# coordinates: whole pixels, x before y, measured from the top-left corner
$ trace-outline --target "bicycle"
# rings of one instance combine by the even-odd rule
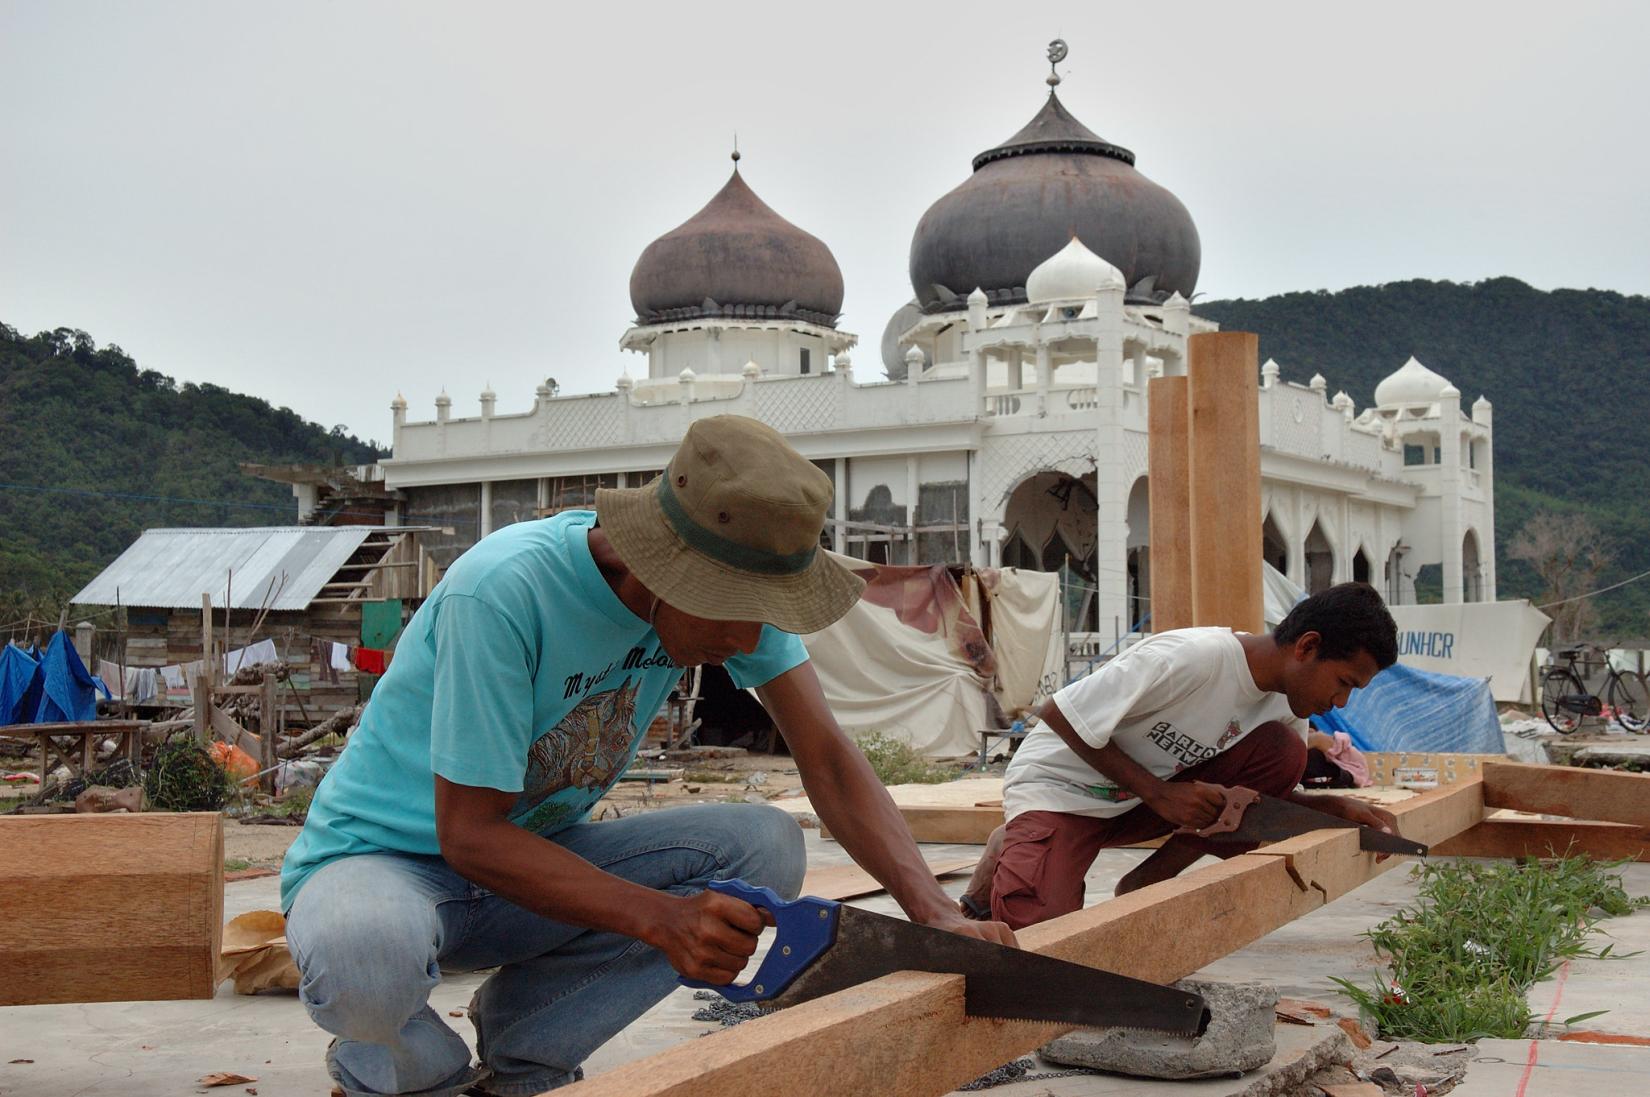
[[[1602,716],[1617,721],[1628,732],[1643,733],[1650,724],[1650,690],[1643,675],[1618,670],[1609,663],[1605,650],[1595,645],[1580,643],[1553,650],[1541,681],[1541,709],[1548,723],[1560,734],[1568,734],[1576,730],[1586,716]],[[1607,671],[1601,694],[1593,694],[1584,683],[1601,668]]]

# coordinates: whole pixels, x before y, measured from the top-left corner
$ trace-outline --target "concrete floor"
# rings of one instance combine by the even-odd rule
[[[217,1070],[256,1076],[259,1097],[326,1094],[330,1085],[320,1061],[328,1037],[312,1025],[291,992],[238,997],[227,982],[212,1001],[128,1003],[0,1008],[0,1093],[9,1097],[75,1097],[116,1094],[143,1097],[200,1092],[195,1080]],[[1360,933],[1413,899],[1414,887],[1400,868],[1198,973],[1212,978],[1271,981],[1284,996],[1314,999],[1343,1009],[1330,977],[1356,977],[1375,962]],[[1563,976],[1531,990],[1538,1015],[1569,1016],[1599,1008],[1612,1011],[1581,1026],[1596,1032],[1650,1038],[1650,1002],[1642,993],[1650,974],[1650,911],[1605,923],[1621,951],[1648,950],[1627,960],[1577,961]],[[1650,1049],[1635,1057],[1595,1045],[1541,1040],[1535,1052],[1565,1097],[1650,1092]],[[700,1004],[687,989],[678,990],[592,1056],[585,1069],[594,1074],[714,1030],[715,1024],[690,1019]],[[1166,1084],[1087,1077],[1050,1080],[987,1090],[1002,1097],[1092,1097],[1167,1093]],[[1530,1040],[1482,1044],[1467,1080],[1488,1084],[1507,1063],[1517,1062],[1520,1075],[1530,1055]],[[226,885],[226,917],[277,906],[278,884],[270,877]],[[1145,855],[1143,851],[1103,852],[1086,881],[1091,905],[1109,896],[1117,879]],[[483,976],[449,976],[431,998],[437,1011],[461,1010]],[[807,831],[811,866],[846,862],[841,847]],[[1173,1084],[1176,1092],[1221,1097],[1242,1088],[1233,1084]],[[1650,865],[1630,865],[1624,873],[1631,893],[1650,893]],[[978,847],[930,845],[923,850],[933,859],[977,853]],[[858,903],[869,909],[896,914],[893,902],[883,894]],[[1457,1090],[1466,1097],[1516,1092],[1514,1087]],[[449,1021],[467,1040],[473,1035],[467,1021],[457,1016]],[[946,885],[952,895],[962,889],[960,876]],[[1528,1088],[1526,1097],[1539,1097],[1546,1089]],[[241,1093],[239,1086],[211,1092]]]

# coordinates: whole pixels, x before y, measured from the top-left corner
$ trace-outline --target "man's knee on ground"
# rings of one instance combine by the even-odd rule
[[[389,926],[364,918],[350,924],[339,924],[305,942],[300,995],[313,1020],[322,1028],[344,1038],[382,1044],[394,1042],[405,1024],[425,1006],[430,990],[441,980],[428,930],[410,925]]]

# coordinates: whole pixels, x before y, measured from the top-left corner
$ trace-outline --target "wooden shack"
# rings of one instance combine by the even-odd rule
[[[208,632],[217,658],[268,640],[291,671],[291,689],[282,691],[282,710],[288,726],[313,725],[364,698],[376,676],[332,668],[324,643],[389,650],[424,593],[432,567],[419,548],[420,527],[350,525],[150,529],[72,599],[76,605],[121,607],[124,627],[99,628],[87,660],[95,671],[99,661],[129,668],[186,668],[203,660]],[[170,700],[187,706],[190,673],[175,676],[183,689]],[[211,600],[211,630],[205,629],[203,599]]]

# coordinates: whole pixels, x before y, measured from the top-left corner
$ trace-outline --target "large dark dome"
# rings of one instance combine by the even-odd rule
[[[1176,292],[1191,298],[1200,268],[1200,241],[1190,214],[1177,198],[1135,170],[1133,152],[1104,141],[1073,117],[1051,90],[1047,103],[1029,124],[1003,144],[975,157],[973,175],[930,207],[917,226],[910,250],[909,276],[919,302],[927,312],[966,307],[965,297],[978,286],[995,302],[1023,301],[1029,272],[1075,237],[1122,271],[1132,300],[1160,302]]]
[[[648,245],[634,266],[630,281],[630,294],[638,323],[655,323],[702,316],[789,318],[834,327],[844,297],[843,275],[825,243],[782,218],[750,190],[737,169],[726,184],[694,217]]]

